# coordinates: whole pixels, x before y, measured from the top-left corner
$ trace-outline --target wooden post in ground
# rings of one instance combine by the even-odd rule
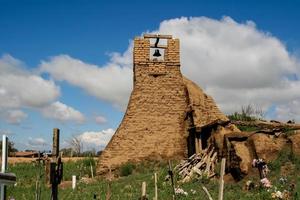
[[[146,196],[146,182],[142,182],[142,187],[141,192],[142,190],[141,200],[146,200],[147,199]]]
[[[224,158],[222,158],[221,165],[220,178],[219,187],[219,191],[218,200],[223,200],[223,196],[224,184],[224,179],[225,169],[226,159]]]
[[[76,186],[76,175],[72,175],[72,189],[75,190]]]
[[[158,194],[157,181],[157,173],[154,173],[154,177],[155,191],[155,195],[154,200],[158,200]]]

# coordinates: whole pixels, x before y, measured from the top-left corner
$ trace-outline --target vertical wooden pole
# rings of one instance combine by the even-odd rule
[[[157,181],[157,173],[154,173],[154,177],[155,189],[155,195],[154,200],[158,200],[158,194]]]
[[[1,172],[4,173],[6,172],[7,166],[7,161],[8,151],[7,136],[5,135],[3,135],[2,140],[2,161]],[[5,200],[6,198],[6,186],[2,184],[1,187],[1,200]]]
[[[198,154],[199,152],[199,142],[197,136],[197,134],[195,134],[195,153]]]
[[[226,159],[224,158],[222,158],[221,165],[220,178],[219,187],[219,191],[218,200],[223,200],[223,196],[224,184],[224,179],[225,169]]]
[[[58,128],[54,128],[53,131],[53,145],[52,154],[52,158],[57,158],[59,155],[59,138],[60,130]]]

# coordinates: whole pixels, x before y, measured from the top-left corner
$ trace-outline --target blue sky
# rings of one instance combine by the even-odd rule
[[[248,82],[247,77],[240,76],[241,80],[223,83],[218,82],[219,78],[226,75],[226,65],[221,75],[208,70],[218,64],[207,61],[208,65],[202,68],[188,67],[193,65],[189,54],[182,52],[182,61],[187,67],[183,69],[184,74],[202,86],[209,94],[216,96],[216,100],[224,112],[230,112],[248,103],[258,104],[268,113],[267,117],[282,119],[294,118],[298,120],[298,110],[294,111],[293,107],[300,105],[299,97],[295,94],[298,88],[300,45],[299,31],[300,1],[176,1],[51,1],[40,1],[4,1],[0,0],[0,65],[7,66],[2,72],[5,77],[21,74],[24,79],[24,88],[5,82],[0,83],[9,96],[4,96],[11,101],[12,97],[21,99],[16,104],[7,106],[7,102],[0,104],[0,132],[7,133],[20,149],[32,148],[48,149],[51,139],[52,128],[59,127],[62,133],[62,145],[66,146],[72,135],[79,136],[86,142],[85,147],[103,148],[121,120],[131,86],[125,87],[123,94],[124,83],[131,84],[130,73],[130,43],[134,37],[139,36],[144,32],[171,30],[170,34],[181,36],[182,50],[193,48],[188,39],[201,37],[200,33],[185,34],[180,31],[200,26],[208,32],[229,31],[228,34],[251,34],[246,39],[241,37],[241,43],[251,46],[255,42],[270,45],[269,49],[264,46],[254,46],[264,53],[269,51],[271,53],[262,58],[263,62],[245,67],[240,73],[253,73],[253,77],[259,77],[261,73],[255,73],[260,69],[271,76],[266,81],[258,79],[257,84],[249,83],[240,88],[234,87],[241,82]],[[42,86],[36,89],[37,93],[31,97],[38,99],[45,92],[54,94],[37,102],[18,95],[19,91],[27,90],[33,78],[33,84],[38,83],[45,84],[46,90]],[[95,84],[77,80],[70,76],[77,71],[79,80],[97,74],[104,82],[99,81],[99,88],[91,89]],[[231,99],[225,95],[234,90],[245,98],[236,97],[236,107],[228,103]],[[195,70],[200,73],[211,73],[213,82],[192,75]],[[209,41],[216,46],[224,47],[232,44],[225,44],[212,36]],[[284,98],[276,95],[276,87],[289,91]],[[50,111],[67,109],[70,115],[64,117]],[[234,56],[232,66],[236,66],[233,71],[239,73],[239,65]],[[110,64],[120,71],[117,77],[110,69]],[[269,92],[269,97],[264,97],[254,103],[253,99]],[[272,61],[277,59],[277,63],[291,63],[276,66],[272,70]],[[209,49],[194,49],[193,53],[202,51],[210,52]],[[72,65],[66,74],[59,70]],[[271,84],[282,80],[282,85]],[[124,74],[124,80],[120,81],[120,74]],[[218,96],[220,90],[228,92]],[[79,74],[84,73],[87,68],[86,77]],[[38,76],[42,81],[35,82]],[[95,68],[109,69],[102,71]],[[287,84],[284,79],[291,79]]]

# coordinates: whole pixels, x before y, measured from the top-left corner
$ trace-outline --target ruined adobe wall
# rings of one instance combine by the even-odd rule
[[[187,131],[185,130],[184,123],[188,101],[187,93],[180,70],[179,43],[179,39],[169,39],[164,56],[164,61],[150,61],[149,49],[150,45],[149,39],[137,38],[134,42],[134,86],[126,112],[122,122],[113,137],[100,157],[97,169],[98,174],[105,172],[109,167],[113,168],[129,161],[140,161],[146,159],[162,159],[180,157],[184,157],[187,152]]]
[[[216,123],[222,124],[229,121],[228,117],[225,115],[220,111],[212,97],[204,93],[202,89],[196,84],[190,80],[184,77],[183,80],[188,92],[189,104],[189,111],[192,112],[193,118],[193,125],[197,128],[202,128],[206,126],[212,125]]]

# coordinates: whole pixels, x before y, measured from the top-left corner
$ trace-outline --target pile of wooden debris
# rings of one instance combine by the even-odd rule
[[[201,152],[202,153],[192,155],[191,157],[180,162],[174,169],[179,175],[181,178],[181,182],[187,182],[191,180],[193,178],[200,178],[205,177],[210,178],[214,176],[215,176],[215,168],[217,161],[217,152],[215,152],[213,147],[209,147],[205,149]]]

